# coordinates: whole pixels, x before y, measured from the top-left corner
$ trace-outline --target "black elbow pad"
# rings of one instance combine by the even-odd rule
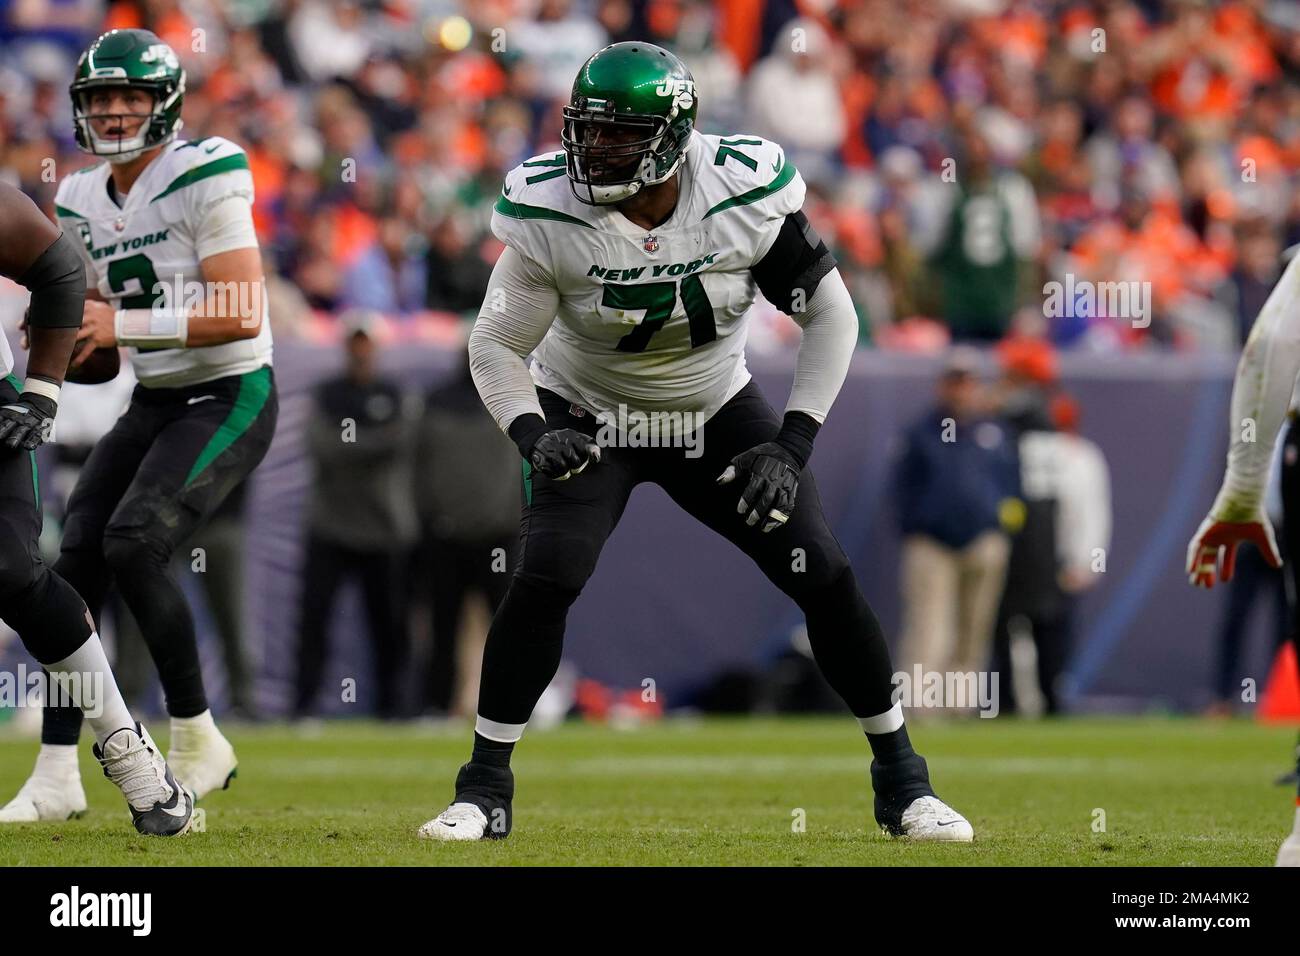
[[[836,267],[836,260],[801,210],[786,216],[776,238],[767,254],[750,269],[757,285],[770,302],[787,314],[803,311],[822,278]]]
[[[43,328],[79,328],[82,323],[86,288],[85,265],[75,246],[64,232],[47,248],[17,281],[31,291],[28,321],[29,326]]]

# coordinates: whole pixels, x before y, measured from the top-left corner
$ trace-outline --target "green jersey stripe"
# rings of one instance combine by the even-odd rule
[[[246,154],[238,153],[193,168],[175,179],[167,188],[153,198],[150,202],[155,202],[174,192],[207,178],[229,172],[240,170],[249,170]]]
[[[567,164],[564,156],[562,153],[548,159],[543,159],[526,161],[521,164],[525,167],[563,167]]]
[[[567,174],[567,169],[556,169],[548,172],[527,177],[526,184],[534,184],[556,178]]]
[[[236,400],[227,417],[207,443],[194,463],[185,481],[187,487],[222,453],[247,431],[264,407],[271,391],[271,371],[268,365],[257,370],[244,374],[241,379]]]
[[[777,173],[773,180],[767,185],[754,188],[742,194],[728,198],[709,209],[702,218],[707,218],[715,214],[734,207],[755,203],[779,191],[792,181],[796,173],[796,169],[792,163],[786,162]]]
[[[76,218],[87,219],[87,217],[80,213],[57,204],[55,206],[56,214],[58,217],[69,218]]]
[[[495,211],[503,215],[522,220],[549,220],[592,228],[589,224],[582,220],[554,210],[512,202],[503,195],[498,197],[497,201],[494,207]]]

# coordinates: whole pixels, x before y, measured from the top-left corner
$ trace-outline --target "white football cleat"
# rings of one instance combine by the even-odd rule
[[[212,721],[209,713],[194,718],[180,719],[173,718],[171,722],[171,739],[166,761],[196,802],[211,791],[227,789],[231,780],[237,775],[237,758],[233,747]]]
[[[922,796],[911,802],[903,812],[901,818],[901,838],[921,842],[958,842],[967,843],[973,841],[973,828],[966,819],[935,796]]]
[[[1278,867],[1300,867],[1300,806],[1297,806],[1295,824],[1292,834],[1286,839],[1279,849],[1275,864]]]
[[[134,728],[122,728],[112,733],[101,746],[96,744],[92,749],[107,778],[119,788],[126,799],[134,826],[142,834],[156,836],[176,836],[188,832],[192,820],[193,800],[174,776],[147,731],[138,722]]]
[[[452,804],[435,818],[422,825],[418,832],[419,838],[448,841],[466,841],[483,839],[488,827],[488,819],[481,809],[474,804],[461,802]]]
[[[0,809],[0,823],[15,823],[63,821],[82,816],[86,812],[87,803],[76,758],[76,747],[71,745],[68,749],[72,761],[49,759],[49,750],[43,746],[32,774],[12,800]]]

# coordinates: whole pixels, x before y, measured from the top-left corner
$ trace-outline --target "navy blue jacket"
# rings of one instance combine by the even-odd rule
[[[963,548],[983,532],[1000,528],[999,502],[1019,495],[1018,459],[1013,435],[1001,424],[985,418],[956,423],[949,433],[956,439],[945,443],[944,419],[951,414],[936,406],[904,432],[902,450],[893,475],[903,535],[923,534],[953,548]]]

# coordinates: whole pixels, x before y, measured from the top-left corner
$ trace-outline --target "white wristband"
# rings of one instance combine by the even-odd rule
[[[60,386],[42,379],[30,377],[23,382],[22,393],[29,393],[43,396],[58,404],[60,395]]]
[[[188,314],[184,308],[156,311],[150,308],[140,309],[120,309],[115,312],[115,337],[120,345],[150,348],[185,348],[188,330]]]

